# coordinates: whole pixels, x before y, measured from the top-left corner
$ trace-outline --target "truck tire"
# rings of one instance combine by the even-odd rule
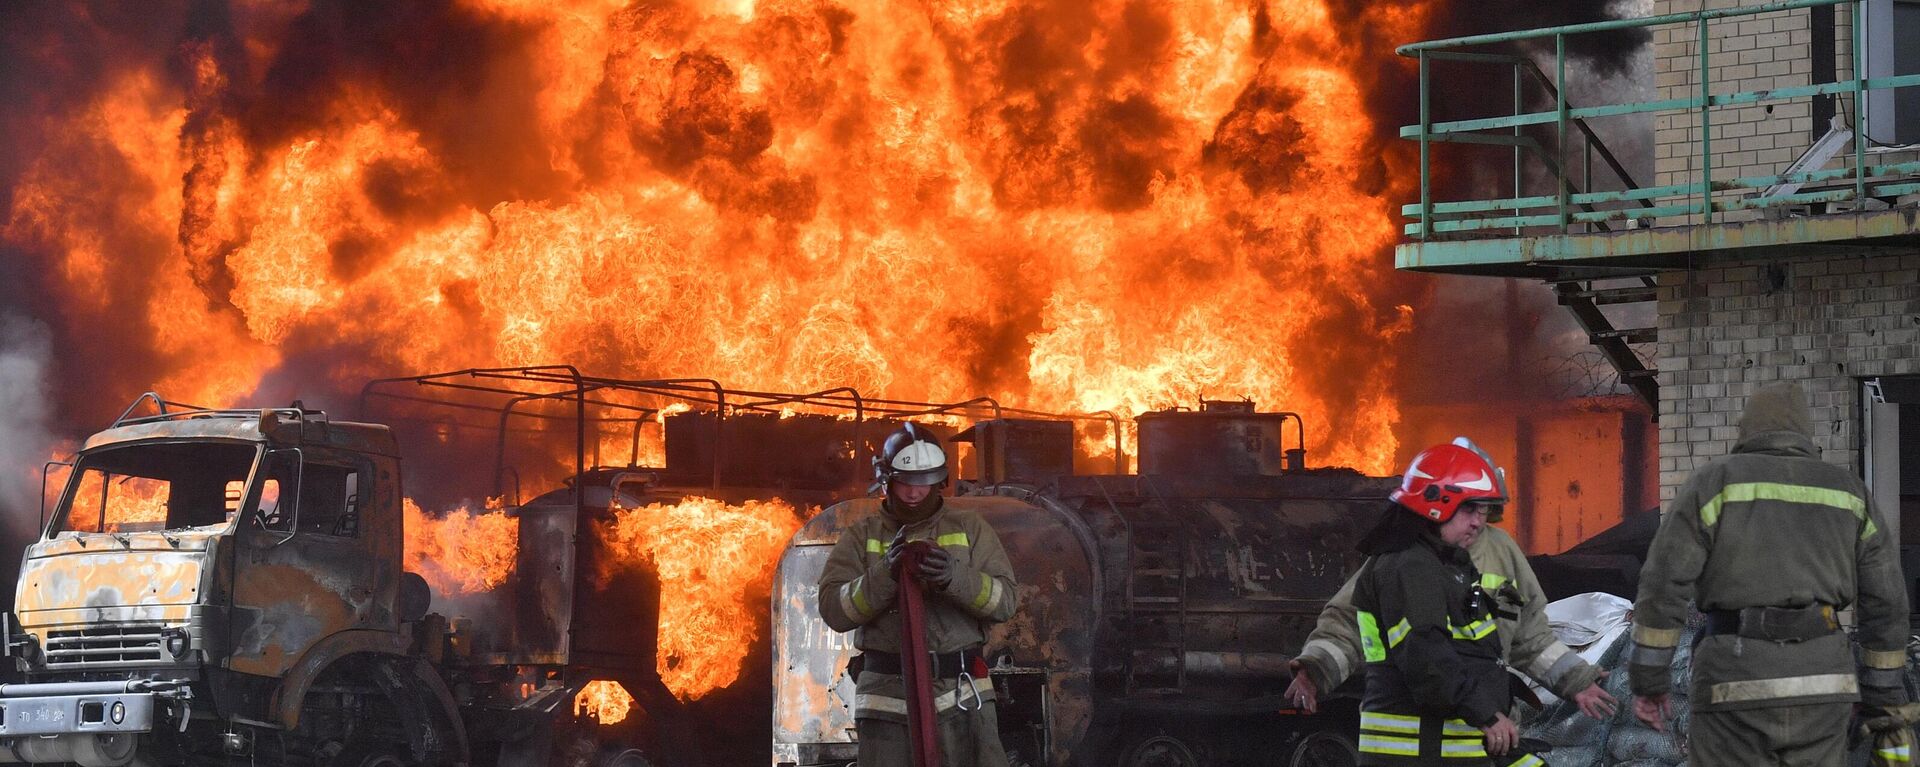
[[[1359,760],[1357,748],[1351,739],[1340,733],[1330,730],[1321,730],[1307,735],[1294,747],[1287,767],[1355,767]]]
[[[138,745],[139,735],[131,733],[103,733],[99,734],[68,736],[73,738],[72,759],[82,767],[118,767],[129,764],[134,758]]]
[[[611,752],[599,762],[597,767],[653,767],[653,763],[638,749],[627,748]]]
[[[344,749],[329,762],[329,767],[412,767],[411,763],[401,755],[403,750],[394,746],[366,744],[353,744]]]
[[[1204,763],[1194,749],[1178,738],[1169,735],[1161,734],[1142,739],[1129,748],[1122,763],[1126,767],[1204,767]]]

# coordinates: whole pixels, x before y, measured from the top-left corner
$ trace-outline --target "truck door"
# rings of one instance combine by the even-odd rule
[[[350,629],[398,630],[392,607],[398,579],[396,558],[385,555],[372,530],[375,521],[362,517],[375,493],[375,466],[365,456],[317,447],[270,450],[249,498],[253,511],[240,527],[233,568],[233,638],[229,669],[246,673],[279,677],[319,640]]]

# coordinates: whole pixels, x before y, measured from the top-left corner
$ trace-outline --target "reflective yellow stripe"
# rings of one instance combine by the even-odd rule
[[[1547,763],[1536,755],[1529,754],[1511,763],[1508,767],[1541,767]]]
[[[1856,518],[1864,523],[1860,536],[1863,540],[1877,533],[1877,527],[1868,515],[1866,500],[1847,491],[1811,486],[1764,482],[1730,484],[1701,507],[1700,517],[1703,524],[1710,528],[1716,526],[1723,504],[1770,500],[1826,506],[1850,511]]]
[[[988,575],[981,573],[982,584],[979,592],[975,597],[973,605],[976,610],[991,612],[997,605],[1000,600],[1001,589],[998,583]]]
[[[1665,629],[1657,629],[1635,623],[1632,632],[1633,642],[1646,647],[1659,649],[1676,647],[1682,632],[1681,628]]]
[[[1463,720],[1453,719],[1443,721],[1443,737],[1464,737],[1481,738],[1485,734],[1479,729],[1468,724]]]
[[[1364,753],[1372,753],[1403,756],[1419,756],[1419,742],[1417,738],[1405,738],[1377,735],[1361,732],[1359,740],[1359,750]]]
[[[1389,733],[1404,733],[1417,735],[1420,730],[1420,718],[1416,716],[1402,715],[1369,711],[1362,711],[1361,726],[1362,730],[1372,730]]]
[[[1823,674],[1780,678],[1729,682],[1712,685],[1709,689],[1711,703],[1716,704],[1788,698],[1833,695],[1849,695],[1858,693],[1858,682],[1854,674]]]
[[[1885,651],[1865,650],[1863,659],[1866,666],[1875,669],[1904,669],[1906,662],[1906,654],[1904,650]]]
[[[1365,611],[1357,611],[1356,615],[1364,657],[1367,662],[1384,662],[1386,658],[1386,648],[1382,643],[1376,618],[1372,613]]]
[[[972,705],[974,692],[978,694],[982,701],[991,701],[997,698],[990,678],[974,678],[974,688],[970,692],[964,684],[934,698],[936,712],[943,712],[962,704]],[[880,694],[860,693],[855,696],[854,707],[856,714],[879,712],[907,716],[907,704],[904,699]]]
[[[1480,586],[1485,590],[1491,592],[1499,589],[1507,583],[1508,579],[1504,576],[1491,573],[1482,573],[1480,580]]]
[[[1488,616],[1462,627],[1453,627],[1449,619],[1448,626],[1453,638],[1471,641],[1482,639],[1493,633],[1497,626],[1492,617]]]
[[[1875,756],[1883,762],[1888,764],[1905,763],[1911,763],[1909,747],[1904,745],[1899,747],[1876,749]]]
[[[940,535],[936,540],[937,545],[942,547],[953,546],[970,546],[970,542],[965,532],[957,532]]]
[[[1387,643],[1389,648],[1397,647],[1405,638],[1410,632],[1411,626],[1405,618],[1389,629]]]
[[[1476,739],[1474,740],[1451,740],[1443,741],[1441,745],[1441,756],[1448,758],[1487,758],[1482,740]]]
[[[864,576],[843,585],[841,589],[842,605],[843,612],[848,612],[850,617],[861,619],[869,617],[873,612],[864,593]]]
[[[866,552],[880,555],[886,551],[887,542],[876,539],[867,539],[866,544]]]

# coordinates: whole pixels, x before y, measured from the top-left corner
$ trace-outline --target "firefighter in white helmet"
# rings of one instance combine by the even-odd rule
[[[935,437],[911,423],[889,437],[876,461],[876,488],[885,491],[877,513],[847,522],[819,581],[819,612],[828,625],[838,631],[853,631],[858,649],[855,710],[861,767],[909,767],[913,762],[907,729],[908,707],[901,671],[902,618],[896,607],[899,583],[892,569],[907,543],[925,540],[932,545],[915,574],[925,588],[925,635],[940,750],[946,767],[1003,767],[1008,763],[995,724],[995,694],[981,651],[987,626],[1009,619],[1016,608],[1015,580],[1007,554],[993,529],[974,511],[945,507],[940,490],[948,480],[947,458]]]

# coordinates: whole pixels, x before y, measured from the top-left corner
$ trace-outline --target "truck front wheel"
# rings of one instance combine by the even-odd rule
[[[628,748],[612,753],[598,763],[603,767],[653,767],[653,765],[640,750]]]
[[[393,747],[355,744],[344,749],[329,762],[329,767],[413,767],[409,761],[402,757],[398,749]]]

